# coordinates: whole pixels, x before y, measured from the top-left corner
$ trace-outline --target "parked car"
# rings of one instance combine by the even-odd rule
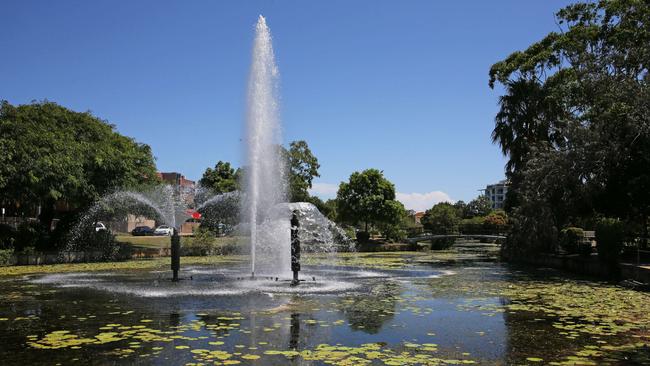
[[[134,236],[146,236],[153,235],[155,231],[151,228],[147,226],[136,226],[130,233]]]
[[[154,232],[154,235],[165,235],[169,236],[173,235],[173,228],[170,227],[166,225],[161,225],[157,227]]]
[[[103,231],[107,231],[107,229],[105,225],[101,222],[96,222],[95,225],[95,231],[98,232]]]

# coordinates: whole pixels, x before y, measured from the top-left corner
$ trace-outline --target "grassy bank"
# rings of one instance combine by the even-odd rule
[[[116,262],[67,263],[63,264],[41,265],[34,265],[14,266],[0,267],[0,276],[20,275],[40,273],[86,272],[91,271],[122,270],[138,269],[167,268],[170,266],[170,257],[160,257],[149,259],[140,259]],[[238,255],[231,255],[227,256],[182,257],[181,261],[182,265],[220,264],[229,263],[236,263],[244,261],[247,257]]]
[[[134,236],[126,234],[116,235],[116,240],[121,243],[129,244],[135,247],[148,248],[169,248],[171,244],[169,236]],[[238,243],[238,237],[217,237],[213,239],[213,245],[230,245]],[[186,245],[191,245],[193,238],[188,236],[181,236],[181,245],[188,244]]]

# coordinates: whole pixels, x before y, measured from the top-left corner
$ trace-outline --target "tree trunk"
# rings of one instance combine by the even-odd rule
[[[40,214],[38,218],[40,223],[45,227],[48,232],[50,231],[53,219],[54,219],[55,213],[54,207],[55,203],[54,199],[48,198],[43,203]]]
[[[643,213],[642,223],[643,227],[643,232],[642,247],[644,250],[648,249],[648,238],[649,234],[648,225],[648,216],[644,211]]]

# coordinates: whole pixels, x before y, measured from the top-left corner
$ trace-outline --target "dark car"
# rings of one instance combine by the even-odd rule
[[[153,229],[147,226],[139,226],[134,228],[130,233],[134,236],[144,236],[153,235],[154,231]]]

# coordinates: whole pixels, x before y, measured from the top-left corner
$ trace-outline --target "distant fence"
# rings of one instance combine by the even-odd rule
[[[20,217],[10,216],[6,216],[4,217],[0,217],[0,224],[7,225],[12,227],[16,229],[24,222],[28,222],[37,221],[37,219],[35,218]]]
[[[423,241],[451,238],[456,239],[477,239],[498,240],[502,240],[507,238],[503,235],[495,235],[473,234],[448,234],[442,235],[426,233],[422,233],[424,234],[414,237],[408,238],[407,241],[412,244]]]

